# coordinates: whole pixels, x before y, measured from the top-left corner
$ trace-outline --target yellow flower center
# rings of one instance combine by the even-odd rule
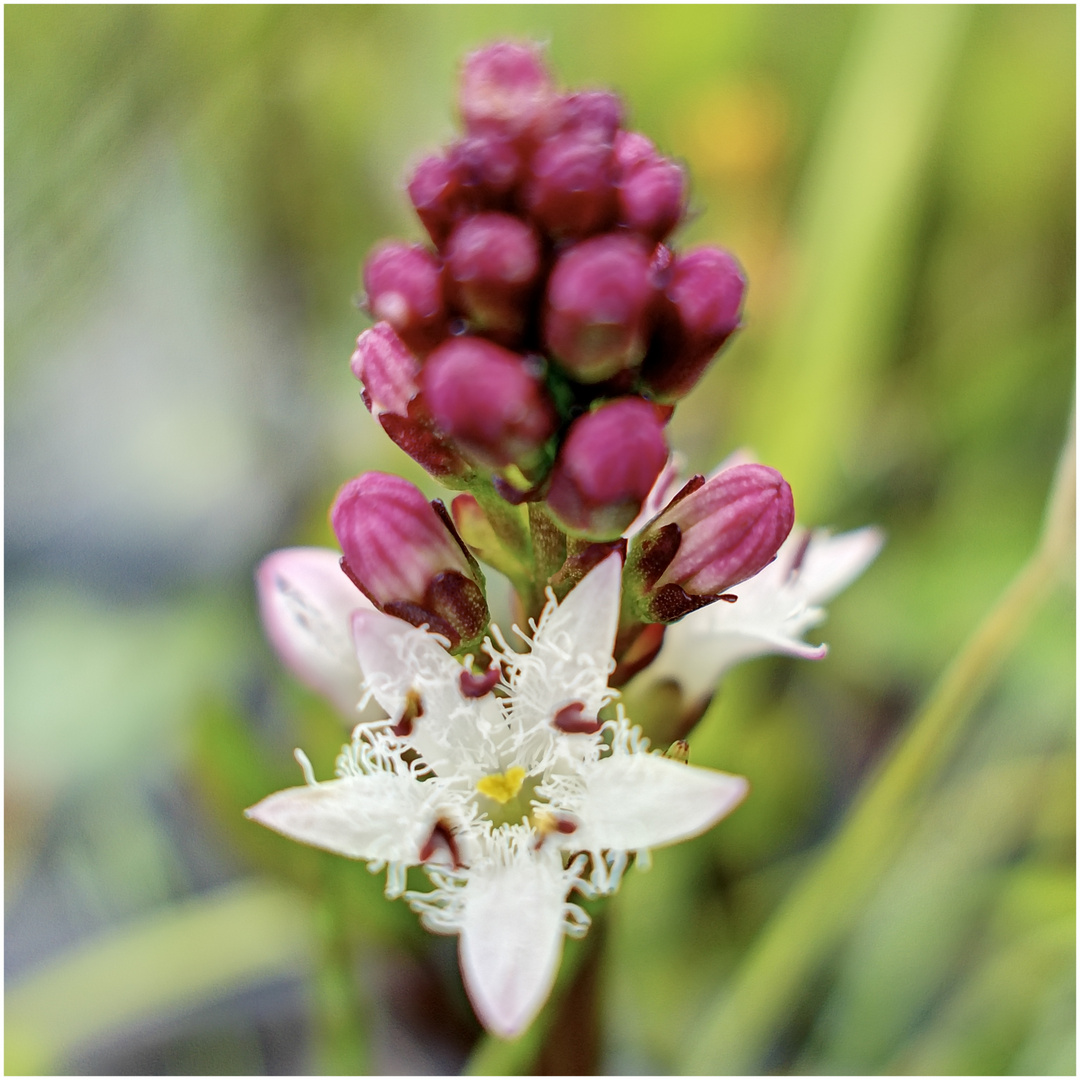
[[[476,789],[482,794],[503,805],[507,803],[518,795],[522,788],[526,773],[525,769],[519,766],[513,766],[504,773],[491,774],[482,778],[477,782]]]

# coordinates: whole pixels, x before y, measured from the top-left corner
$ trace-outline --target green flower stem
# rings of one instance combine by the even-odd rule
[[[321,1075],[366,1075],[370,1069],[365,1023],[366,1005],[359,997],[354,971],[355,943],[350,914],[346,909],[346,891],[339,880],[337,867],[328,866],[321,900],[316,909],[314,921],[317,937],[316,969],[314,974],[315,1014],[315,1048],[316,1070]],[[344,868],[355,873],[356,867],[350,864]]]
[[[944,674],[929,699],[867,783],[834,838],[768,921],[731,981],[707,1009],[682,1065],[684,1074],[751,1074],[761,1068],[766,1053],[811,977],[849,929],[878,878],[907,832],[920,796],[940,773],[974,708],[1039,609],[1072,562],[1075,539],[1075,421],[1057,470],[1040,541],[1036,550]]]

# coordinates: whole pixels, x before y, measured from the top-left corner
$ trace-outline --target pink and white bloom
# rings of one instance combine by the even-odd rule
[[[366,862],[372,871],[387,869],[387,896],[402,895],[408,866],[423,866],[434,888],[403,895],[431,931],[458,935],[462,977],[477,1014],[490,1032],[512,1038],[528,1026],[546,1000],[558,969],[564,935],[580,936],[588,929],[588,915],[568,898],[573,890],[590,897],[615,891],[630,854],[688,839],[716,824],[742,800],[749,786],[744,778],[683,763],[655,752],[617,706],[616,718],[600,722],[597,714],[616,697],[608,684],[620,604],[622,560],[615,554],[598,565],[558,604],[552,594],[531,637],[514,628],[529,649],[518,653],[495,628],[484,646],[495,664],[486,680],[450,656],[441,637],[378,611],[358,610],[352,617],[354,644],[369,692],[392,719],[359,725],[338,760],[336,779],[317,783],[305,758],[298,753],[308,783],[270,796],[247,812],[249,817],[289,837]]]
[[[827,645],[809,645],[802,636],[826,618],[825,604],[858,578],[876,557],[884,541],[884,533],[874,526],[833,536],[828,529],[794,529],[780,548],[774,561],[753,576],[730,590],[738,599],[733,603],[720,603],[695,611],[667,628],[661,653],[637,680],[650,682],[673,678],[694,702],[712,693],[721,677],[736,664],[762,655],[783,654],[809,659],[821,659],[827,654]]]

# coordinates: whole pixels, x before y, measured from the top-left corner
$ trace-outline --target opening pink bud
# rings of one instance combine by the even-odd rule
[[[668,584],[677,584],[690,596],[716,595],[750,577],[771,562],[794,524],[794,510],[791,489],[779,472],[761,464],[746,464],[725,470],[663,511],[642,537],[646,544],[668,526],[677,525],[680,539],[673,559],[655,584],[657,592]]]
[[[742,304],[746,289],[746,279],[740,266],[731,254],[721,249],[706,246],[676,258],[666,289],[664,311],[655,340],[642,369],[643,378],[652,391],[665,400],[674,400],[686,394],[697,382],[717,351],[740,324]]]
[[[618,537],[635,518],[667,460],[668,451],[664,437],[662,421],[655,407],[642,399],[628,397],[616,400],[578,418],[571,426],[552,471],[547,501],[549,508],[569,532],[596,540],[612,540]]]
[[[580,382],[597,382],[640,363],[646,352],[656,295],[651,279],[649,251],[641,241],[631,236],[611,234],[581,242],[560,255],[549,280],[543,328],[545,343],[560,363]]]
[[[459,95],[459,107],[467,129],[472,132],[486,129],[513,136],[526,133],[539,124],[554,97],[550,76],[543,62],[541,51],[536,45],[512,42],[499,42],[473,53],[466,58],[461,76]]]
[[[540,241],[534,229],[527,223],[508,214],[492,212],[473,215],[459,223],[450,237],[446,252],[446,264],[457,304],[478,328],[510,342],[523,332],[529,310],[527,302],[536,285],[541,265]]]
[[[617,173],[620,178],[626,175],[633,169],[657,160],[659,156],[652,141],[642,133],[630,131],[620,131],[615,137],[613,145],[614,161]]]
[[[381,322],[360,334],[350,364],[353,375],[364,384],[364,403],[376,419],[386,412],[406,417],[409,404],[418,392],[419,361],[406,347],[389,323]]]
[[[343,485],[331,508],[331,523],[352,578],[381,609],[396,602],[423,603],[434,578],[450,570],[471,579],[474,572],[453,534],[420,490],[399,476],[369,471]]]
[[[522,357],[487,340],[474,337],[451,338],[432,353],[424,367],[422,381],[425,401],[439,429],[480,462],[495,468],[516,464],[525,466],[556,429],[556,414],[542,381],[527,366]]]
[[[581,237],[603,230],[613,222],[615,208],[611,144],[590,130],[569,132],[549,139],[541,145],[533,157],[530,176],[525,191],[525,202],[533,217],[554,237]]]
[[[391,242],[381,246],[369,258],[364,268],[364,281],[370,311],[375,318],[389,323],[409,348],[424,353],[440,340],[445,331],[446,313],[442,290],[440,262],[434,255],[420,246]]]

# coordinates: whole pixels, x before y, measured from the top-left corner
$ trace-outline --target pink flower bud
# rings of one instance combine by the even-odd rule
[[[758,463],[729,467],[681,498],[677,497],[650,525],[641,539],[645,548],[666,530],[679,538],[672,559],[652,586],[656,592],[670,584],[679,585],[688,596],[716,595],[757,573],[770,562],[794,525],[794,509],[791,489],[778,471]],[[672,525],[678,530],[677,534],[670,532]]]
[[[407,185],[408,194],[418,216],[434,243],[440,248],[463,210],[464,198],[461,182],[455,165],[450,159],[440,156],[429,156],[421,161],[414,171]]]
[[[417,352],[426,352],[444,336],[446,317],[441,281],[441,268],[438,260],[432,253],[417,245],[390,242],[379,247],[369,258],[364,268],[364,281],[370,311],[375,318],[389,322],[407,346]]]
[[[651,281],[649,252],[639,240],[629,235],[611,234],[583,241],[561,254],[549,279],[543,328],[545,343],[562,366],[581,382],[598,382],[640,362],[646,353],[656,295]]]
[[[572,93],[563,98],[559,104],[561,119],[560,130],[588,132],[606,142],[612,142],[624,120],[624,108],[621,100],[615,93],[596,90]]]
[[[491,212],[474,215],[460,222],[450,237],[446,252],[446,267],[460,308],[478,328],[510,343],[524,331],[529,309],[528,300],[536,285],[541,266],[540,242],[535,230],[525,221],[504,213]]]
[[[543,62],[540,49],[534,43],[498,42],[471,54],[466,58],[462,72],[459,93],[459,107],[467,129],[471,133],[489,129],[510,137],[527,134],[542,123],[554,97],[550,76]]]
[[[614,137],[613,148],[614,161],[617,174],[621,177],[638,167],[656,160],[659,156],[652,141],[641,132],[621,131]]]
[[[668,450],[664,439],[663,424],[654,405],[639,398],[626,397],[610,402],[573,421],[552,471],[547,505],[568,531],[595,540],[616,539],[635,518],[667,460]]]
[[[554,432],[558,420],[541,378],[528,369],[522,357],[485,339],[467,336],[448,340],[433,352],[424,367],[422,382],[425,400],[439,429],[481,463],[497,468],[515,464],[525,467]]]
[[[740,324],[742,303],[746,288],[746,278],[732,254],[717,248],[705,247],[676,258],[665,293],[665,303],[657,334],[642,370],[643,380],[659,398],[670,401],[685,395],[696,383],[719,348]]]
[[[434,432],[419,395],[420,364],[387,322],[380,322],[360,335],[350,364],[353,375],[363,383],[363,402],[392,440],[430,473],[452,487],[452,478],[467,476],[473,469],[457,450]]]
[[[449,156],[468,205],[475,209],[502,208],[507,205],[522,175],[523,165],[521,154],[511,141],[494,132],[483,132],[466,138],[451,147]]]
[[[340,490],[331,509],[331,523],[343,553],[343,570],[379,609],[418,625],[426,624],[449,639],[453,647],[476,638],[486,625],[487,611],[482,589],[483,577],[456,534],[442,503],[429,503],[420,490],[401,477],[370,471],[348,482]]]
[[[554,237],[580,237],[603,230],[612,223],[615,207],[611,145],[590,131],[572,131],[549,139],[534,154],[525,191],[525,203],[532,216]]]
[[[656,241],[664,239],[679,222],[685,212],[686,198],[686,184],[684,171],[679,164],[659,156],[656,160],[640,165],[624,174],[617,187],[618,219],[620,223]]]

